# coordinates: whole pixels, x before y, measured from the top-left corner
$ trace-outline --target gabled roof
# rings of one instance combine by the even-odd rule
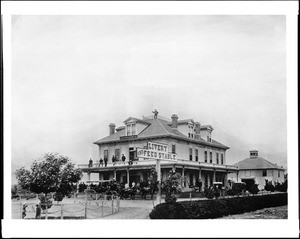
[[[135,137],[134,138],[130,137],[131,138],[127,140],[140,140],[149,138],[166,137],[176,138],[190,142],[197,143],[214,147],[218,147],[226,149],[230,148],[214,140],[211,141],[213,142],[208,142],[200,138],[201,139],[196,139],[190,138],[178,131],[178,129],[171,128],[169,125],[169,121],[164,120],[160,119],[146,119],[144,120],[143,120],[148,126],[143,130]],[[119,130],[115,133],[99,140],[93,143],[98,144],[102,144],[116,142],[121,140],[121,137],[125,136],[125,128],[121,129],[121,127],[118,127]],[[125,122],[126,122],[131,119],[137,119],[135,118],[131,117],[124,121]],[[122,141],[126,140],[126,138],[122,138]]]
[[[144,120],[133,117],[131,117],[127,118],[124,122],[126,125],[126,121],[127,122],[131,120],[136,121],[136,122],[144,124],[149,125],[150,123]]]
[[[285,170],[281,165],[281,167],[263,158],[259,157],[250,157],[252,158],[247,158],[234,164],[234,166],[238,166],[239,170],[258,169],[276,169]]]

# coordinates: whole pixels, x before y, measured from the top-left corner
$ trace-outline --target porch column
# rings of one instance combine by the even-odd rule
[[[199,169],[199,178],[200,180],[202,175],[201,174],[201,166]]]
[[[116,181],[116,170],[114,169],[113,173],[113,177]]]
[[[216,171],[214,169],[213,178],[213,183],[216,182]]]
[[[224,176],[224,186],[227,187],[228,185],[228,170],[227,170]]]
[[[238,178],[239,171],[238,173],[238,171],[236,172],[237,178],[237,183],[239,181]]]
[[[88,178],[87,181],[90,181],[90,174],[92,173],[88,172],[87,175]]]
[[[129,169],[127,169],[127,182],[129,185]]]
[[[100,172],[98,173],[99,177],[99,181],[101,181],[101,173]]]
[[[183,165],[182,171],[183,185],[181,186],[185,187],[186,185],[185,180],[184,176],[185,178],[185,170]]]

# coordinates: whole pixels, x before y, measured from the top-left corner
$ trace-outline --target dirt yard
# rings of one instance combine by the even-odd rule
[[[276,207],[266,208],[251,212],[241,214],[231,215],[220,218],[218,219],[287,219],[288,217],[288,215],[287,206],[279,206],[281,207]]]

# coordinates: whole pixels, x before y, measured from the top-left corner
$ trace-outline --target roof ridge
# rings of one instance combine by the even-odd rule
[[[159,123],[163,128],[168,135],[169,133],[165,127],[164,127],[160,121],[160,120],[157,119],[157,120]]]
[[[270,165],[276,168],[279,167],[278,165],[267,160],[261,157],[260,158]]]

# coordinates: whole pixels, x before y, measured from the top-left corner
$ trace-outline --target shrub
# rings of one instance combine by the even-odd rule
[[[287,192],[287,180],[286,180],[282,183],[275,183],[275,191],[286,192]]]
[[[252,184],[254,185],[250,185],[248,189],[249,193],[253,194],[257,194],[259,192],[258,185],[259,184]]]
[[[265,183],[264,189],[267,191],[269,191],[274,192],[275,191],[275,187],[272,182],[273,181],[268,181],[266,178]]]
[[[181,175],[178,173],[172,171],[172,169],[169,173],[168,177],[162,184],[162,190],[165,195],[165,202],[168,203],[172,203],[176,202],[176,194],[180,192],[180,181]]]
[[[204,190],[204,194],[206,198],[211,199],[215,198],[214,197],[214,190],[211,188],[207,188],[207,186]]]
[[[242,182],[236,182],[238,183],[233,183],[232,188],[232,189],[234,193],[234,195],[239,195],[243,193],[243,190],[244,192],[246,188],[246,184]]]
[[[201,219],[218,218],[223,216],[248,212],[268,207],[273,207],[278,206],[287,205],[287,193],[281,193],[279,194],[275,194],[255,196],[245,197],[222,198],[218,200],[207,200],[189,201],[185,201],[173,203],[165,203],[155,206],[149,215],[151,219]]]

